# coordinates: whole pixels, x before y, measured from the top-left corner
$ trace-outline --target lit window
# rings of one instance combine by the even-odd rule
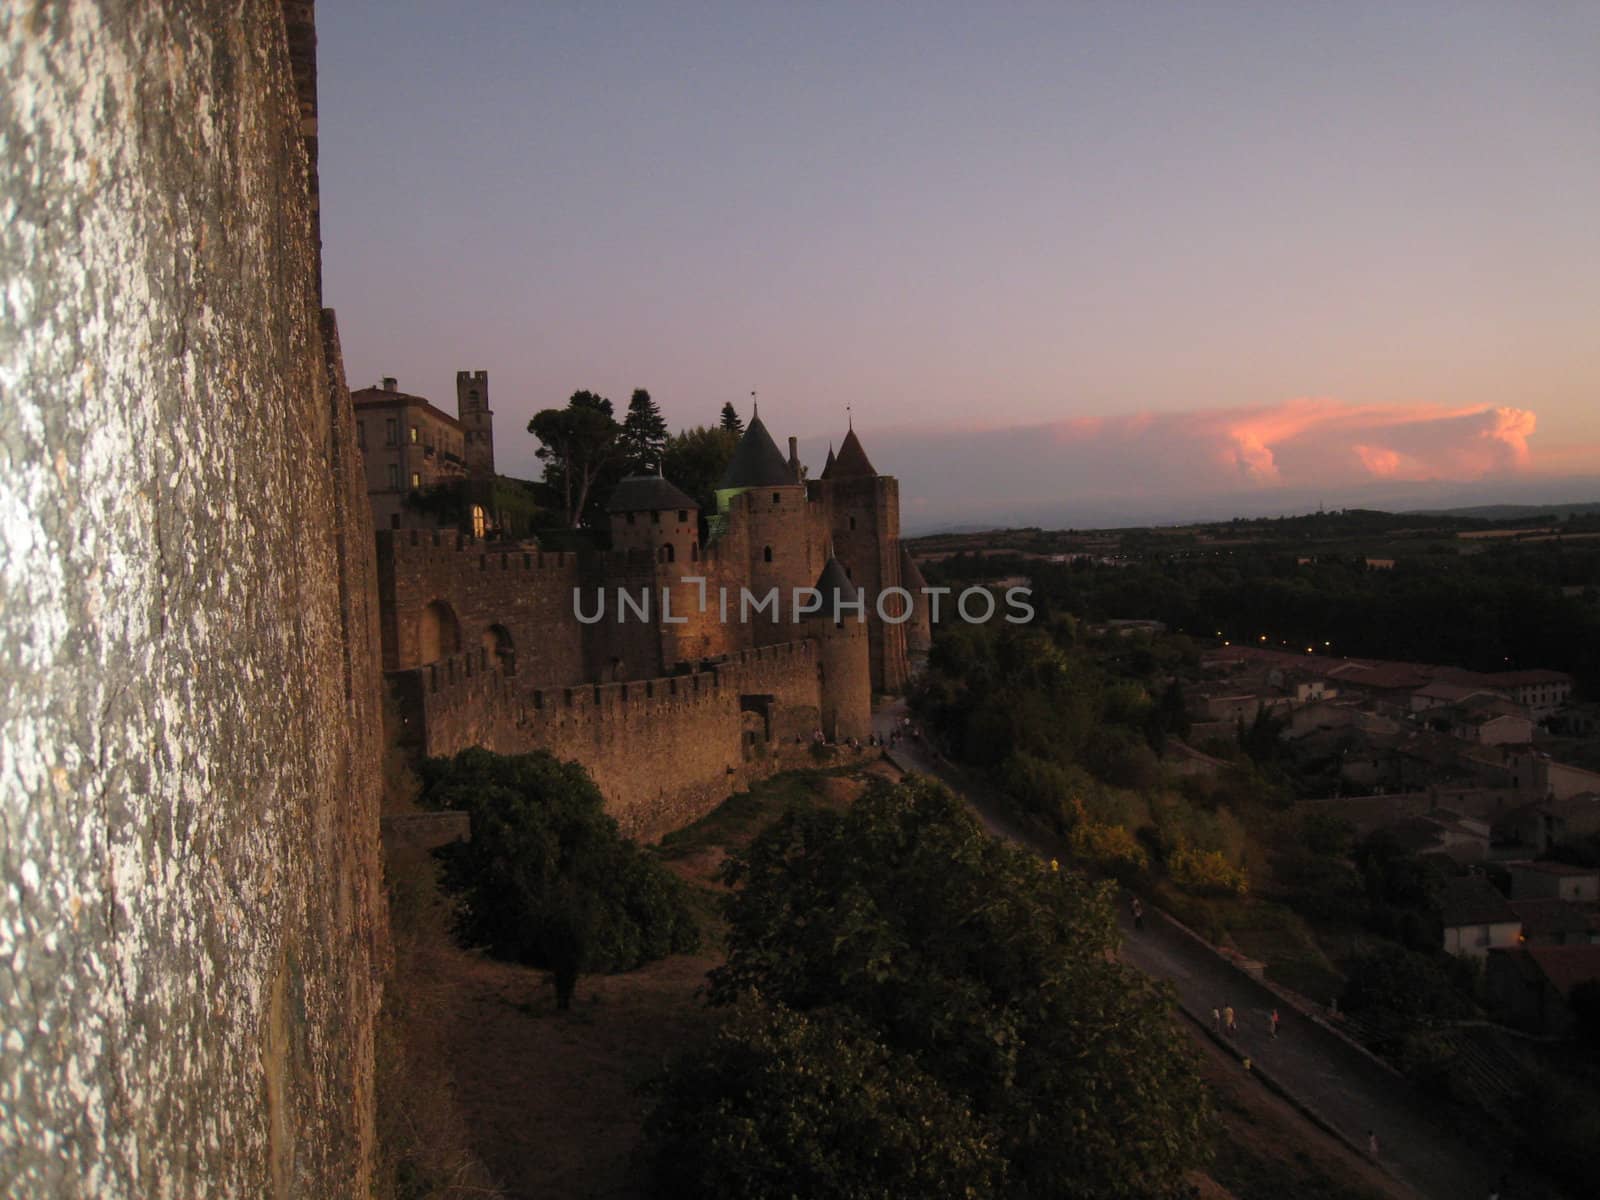
[[[417,444],[419,440],[419,429],[415,426],[411,426],[409,430],[410,442],[413,444]]]
[[[420,487],[421,483],[420,474],[413,472],[410,477],[410,486],[414,489]]]
[[[486,516],[484,508],[478,505],[473,505],[471,511],[473,537],[482,539],[485,535],[486,529]]]

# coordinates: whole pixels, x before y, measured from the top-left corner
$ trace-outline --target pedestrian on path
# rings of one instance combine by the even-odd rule
[[[1275,1008],[1271,1010],[1269,1021],[1271,1037],[1276,1039],[1280,1022],[1279,1011]]]
[[[1214,1032],[1218,1034],[1222,1033],[1222,1027],[1221,1023],[1222,1019],[1220,1010],[1215,1005],[1211,1011],[1213,1022]]]
[[[1375,1160],[1379,1154],[1379,1142],[1375,1130],[1369,1130],[1368,1139],[1368,1150],[1369,1156]]]
[[[1225,1030],[1229,1037],[1234,1037],[1237,1033],[1236,1015],[1234,1008],[1230,1005],[1226,1005],[1223,1011]]]
[[[1142,931],[1144,927],[1143,920],[1143,904],[1137,896],[1132,896],[1130,903],[1130,908],[1134,924],[1135,931]]]

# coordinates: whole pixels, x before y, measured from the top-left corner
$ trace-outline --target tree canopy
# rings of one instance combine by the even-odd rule
[[[622,465],[621,436],[623,427],[614,419],[612,401],[586,390],[575,392],[565,407],[540,410],[528,423],[528,429],[541,443],[536,455],[545,464],[545,481],[560,493],[566,525],[576,530],[583,522],[592,500],[600,500],[595,483]]]
[[[726,429],[701,426],[683,430],[668,439],[663,452],[664,474],[677,486],[697,501],[703,514],[715,512],[715,490],[725,471],[737,444],[739,435]]]
[[[721,412],[720,429],[741,436],[745,430],[745,425],[731,401],[724,404]]]
[[[740,1169],[783,1181],[808,1167],[812,1134],[797,1140],[785,1131],[816,1128],[814,1113],[842,1096],[842,1081],[871,1077],[870,1111],[853,1119],[893,1125],[915,1111],[952,1147],[942,1180],[919,1184],[923,1195],[1148,1197],[1180,1194],[1183,1172],[1204,1158],[1206,1102],[1193,1062],[1168,1018],[1170,993],[1107,956],[1116,941],[1110,892],[1073,873],[1059,871],[987,836],[960,801],[934,782],[875,786],[847,812],[789,813],[729,862],[729,961],[711,975],[714,1002],[771,1005],[770,1027],[733,1026],[739,1055],[724,1047],[682,1065],[666,1090],[678,1110],[668,1133],[676,1161],[703,1173],[682,1184],[729,1196],[767,1195],[754,1185],[727,1188]],[[778,1078],[787,1092],[746,1101],[746,1109],[781,1108],[783,1119],[757,1119],[738,1139],[718,1138],[717,1088],[705,1086],[706,1073],[735,1089],[754,1075]],[[838,1034],[816,1072],[800,1080],[783,1066],[784,1036],[801,1037],[784,1013],[797,1013]],[[875,1188],[869,1176],[817,1195],[900,1195]],[[873,1065],[887,1065],[904,1090],[885,1088]],[[896,1154],[912,1141],[891,1138]]]
[[[506,756],[471,748],[449,759],[432,759],[423,764],[424,802],[433,807],[469,812],[472,819],[472,840],[442,849],[447,884],[461,895],[459,930],[469,943],[486,946],[494,956],[555,971],[559,1005],[565,1008],[579,970],[627,970],[666,955],[695,949],[699,936],[680,881],[645,850],[622,837],[614,820],[605,813],[601,794],[578,763],[561,762],[545,752]]]
[[[656,403],[646,389],[636,389],[632,395],[619,437],[619,446],[625,474],[636,474],[652,472],[662,463],[662,457],[668,438],[668,426]]]

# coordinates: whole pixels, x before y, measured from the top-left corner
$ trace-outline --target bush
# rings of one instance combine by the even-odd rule
[[[868,1196],[920,1200],[930,1196],[999,1197],[1006,1167],[991,1132],[962,1100],[949,1094],[909,1056],[888,1050],[864,1023],[844,1009],[820,1009],[806,1015],[747,996],[710,1046],[679,1063],[663,1083],[644,1132],[654,1160],[655,1194],[665,1200],[764,1197],[778,1193],[820,1199]]]
[[[602,797],[582,767],[542,752],[507,757],[472,748],[450,759],[433,759],[423,765],[424,801],[433,807],[469,812],[472,819],[472,840],[440,850],[447,884],[461,895],[458,930],[470,943],[484,945],[498,957],[554,971],[559,1005],[566,1008],[578,971],[627,970],[670,954],[694,950],[699,936],[682,883],[646,851],[621,836],[614,820],[604,813]]]
[[[853,1100],[819,1085],[835,1105],[872,1104],[864,1119],[895,1127],[908,1111],[942,1114],[970,1179],[985,1145],[1005,1160],[1005,1197],[1164,1197],[1181,1193],[1184,1172],[1204,1159],[1208,1103],[1182,1037],[1166,1017],[1171,993],[1107,957],[1116,940],[1110,888],[1058,870],[988,837],[960,801],[933,782],[872,788],[849,810],[788,813],[729,863],[729,957],[712,975],[712,1000],[730,1004],[752,994],[809,1016],[847,1010],[861,1036],[884,1047],[892,1074],[904,1074],[913,1090],[901,1094],[876,1086],[877,1067],[856,1063],[867,1051],[853,1033],[830,1041],[847,1062],[827,1068],[864,1081],[868,1094]],[[674,1194],[749,1196],[773,1194],[884,1196],[870,1161],[854,1179],[830,1178],[829,1189],[813,1193],[792,1183],[791,1172],[809,1171],[816,1127],[806,1115],[771,1138],[741,1123],[727,1137],[755,1137],[770,1166],[759,1187],[719,1175],[673,1181]],[[684,1087],[671,1078],[664,1094],[678,1110],[653,1124],[690,1128],[703,1119],[715,1127],[735,1118],[715,1087]],[[742,1095],[739,1105],[756,1113],[821,1112],[778,1073],[779,1097]],[[913,1063],[944,1096],[938,1103],[909,1072]],[[959,1114],[970,1111],[985,1133],[976,1136]],[[930,1185],[922,1195],[963,1193]]]
[[[1167,863],[1168,870],[1175,884],[1188,890],[1203,894],[1245,896],[1249,889],[1248,874],[1242,869],[1231,865],[1219,850],[1198,850],[1185,844],[1178,847],[1169,857]]]
[[[1352,1014],[1368,1014],[1404,1028],[1410,1028],[1432,1018],[1460,1018],[1470,1014],[1470,1006],[1452,983],[1450,976],[1434,956],[1396,946],[1384,946],[1357,957],[1348,965],[1346,982],[1341,998],[1341,1008]]]

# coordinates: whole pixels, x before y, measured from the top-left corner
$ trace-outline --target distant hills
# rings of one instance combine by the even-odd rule
[[[1567,517],[1575,515],[1590,515],[1600,513],[1600,502],[1575,502],[1565,503],[1532,505],[1528,504],[1494,504],[1442,509],[1413,509],[1403,510],[1408,514],[1442,517],[1456,517],[1500,521],[1515,520],[1544,515]]]

